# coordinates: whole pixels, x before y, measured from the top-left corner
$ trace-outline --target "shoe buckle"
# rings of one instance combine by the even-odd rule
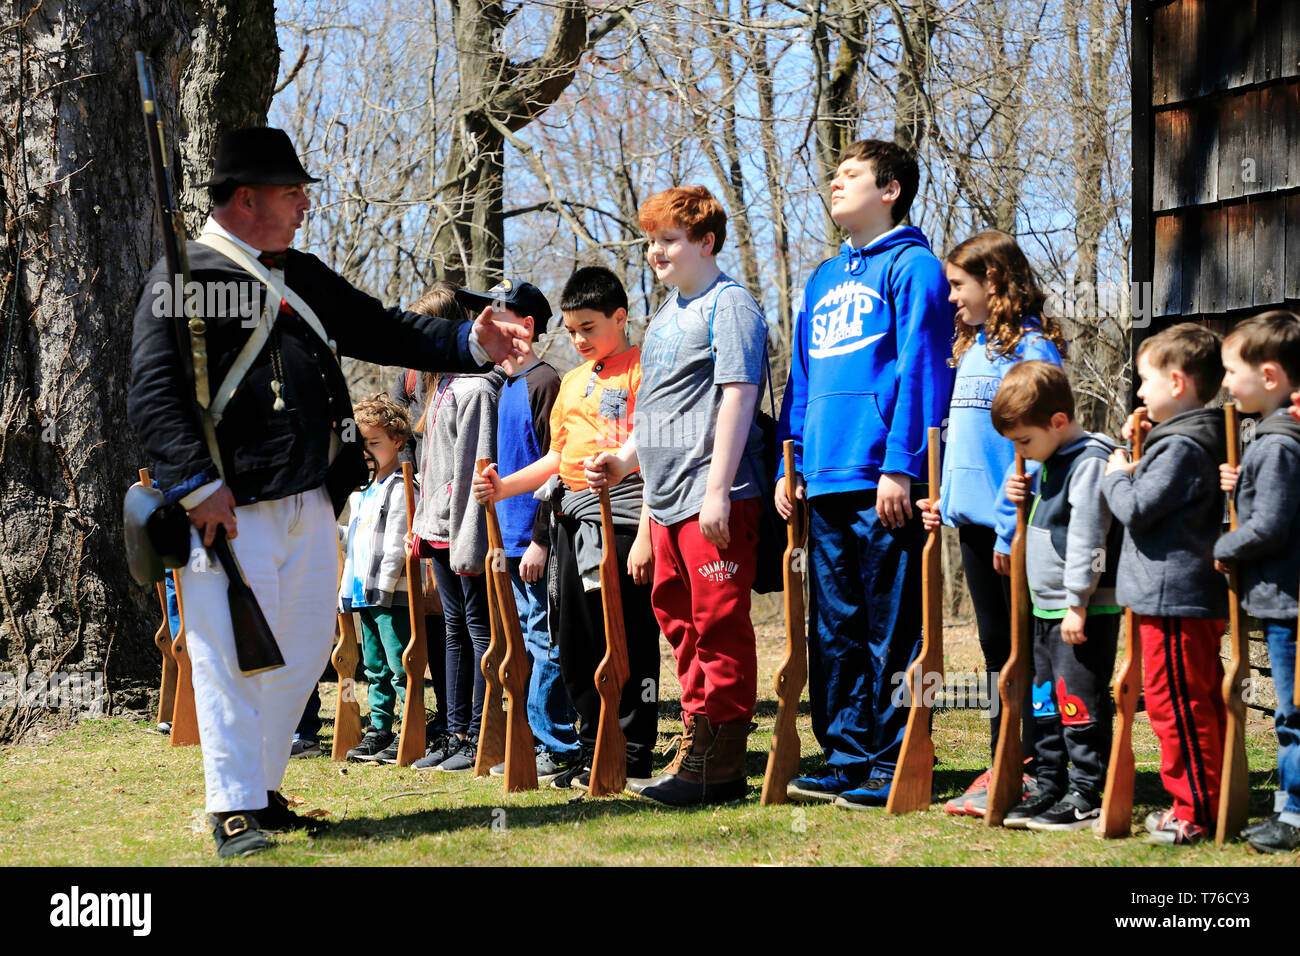
[[[247,817],[243,814],[236,814],[229,817],[222,823],[222,827],[224,834],[228,837],[232,837],[240,833],[247,831],[250,827]]]

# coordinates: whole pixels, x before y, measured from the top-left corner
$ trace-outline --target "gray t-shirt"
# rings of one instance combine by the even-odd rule
[[[670,525],[698,514],[705,496],[714,443],[716,424],[725,384],[749,383],[761,386],[756,408],[767,401],[762,392],[767,327],[760,306],[744,288],[723,274],[695,299],[685,300],[675,291],[651,319],[641,348],[642,381],[637,395],[633,429],[645,484],[644,495],[652,517],[662,525]],[[753,425],[731,489],[731,500],[757,497],[767,492],[761,485],[761,431]]]

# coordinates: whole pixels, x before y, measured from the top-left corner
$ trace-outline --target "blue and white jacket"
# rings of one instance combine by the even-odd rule
[[[781,411],[779,437],[794,439],[796,466],[807,482],[809,496],[876,489],[881,474],[905,474],[916,480],[925,480],[926,428],[941,425],[948,408],[954,372],[945,364],[951,353],[953,313],[942,268],[922,233],[910,226],[898,226],[858,250],[845,244],[839,255],[821,264],[809,279],[795,324],[792,362]]]

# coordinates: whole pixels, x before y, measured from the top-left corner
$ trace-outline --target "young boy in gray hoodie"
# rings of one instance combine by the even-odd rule
[[[1074,420],[1074,399],[1064,370],[1049,362],[1029,361],[1014,366],[1004,377],[990,410],[994,426],[1026,458],[1044,463],[1036,478],[1007,477],[1007,496],[1015,503],[1027,497],[1031,480],[1037,485],[1026,538],[1028,582],[1033,604],[1034,648],[1033,708],[1037,727],[1037,778],[1026,799],[1006,814],[1004,826],[1042,831],[1078,830],[1092,826],[1098,818],[1111,738],[1111,706],[1108,687],[1115,657],[1119,610],[1114,588],[1119,536],[1101,492],[1103,472],[1115,445],[1108,437],[1088,433]]]
[[[1224,384],[1243,413],[1259,413],[1260,421],[1251,431],[1239,470],[1221,466],[1222,489],[1235,492],[1239,527],[1220,538],[1213,551],[1220,571],[1235,563],[1239,566],[1239,585],[1243,608],[1264,626],[1277,699],[1274,719],[1278,742],[1279,791],[1275,794],[1274,814],[1242,832],[1253,848],[1267,853],[1300,849],[1300,710],[1293,702],[1296,655],[1298,592],[1300,588],[1300,425],[1287,414],[1288,396],[1300,386],[1300,316],[1288,311],[1272,311],[1241,322],[1223,341]]]
[[[1227,596],[1224,578],[1213,568],[1212,551],[1223,525],[1223,498],[1217,469],[1225,454],[1223,412],[1203,407],[1216,396],[1223,373],[1218,335],[1195,323],[1181,323],[1145,340],[1138,354],[1139,394],[1152,425],[1141,460],[1132,464],[1121,449],[1111,455],[1102,488],[1113,515],[1126,528],[1118,571],[1117,600],[1136,614],[1142,654],[1146,711],[1161,748],[1160,780],[1174,802],[1171,808],[1147,816],[1148,842],[1185,846],[1207,838],[1217,817],[1226,720],[1220,647],[1225,627]]]

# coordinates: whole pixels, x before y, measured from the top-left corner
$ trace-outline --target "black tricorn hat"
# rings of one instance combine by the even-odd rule
[[[197,185],[208,187],[218,186],[229,183],[244,185],[290,185],[320,182],[305,171],[287,134],[281,129],[266,127],[253,127],[226,132],[222,136],[217,149],[214,171],[210,179]]]

